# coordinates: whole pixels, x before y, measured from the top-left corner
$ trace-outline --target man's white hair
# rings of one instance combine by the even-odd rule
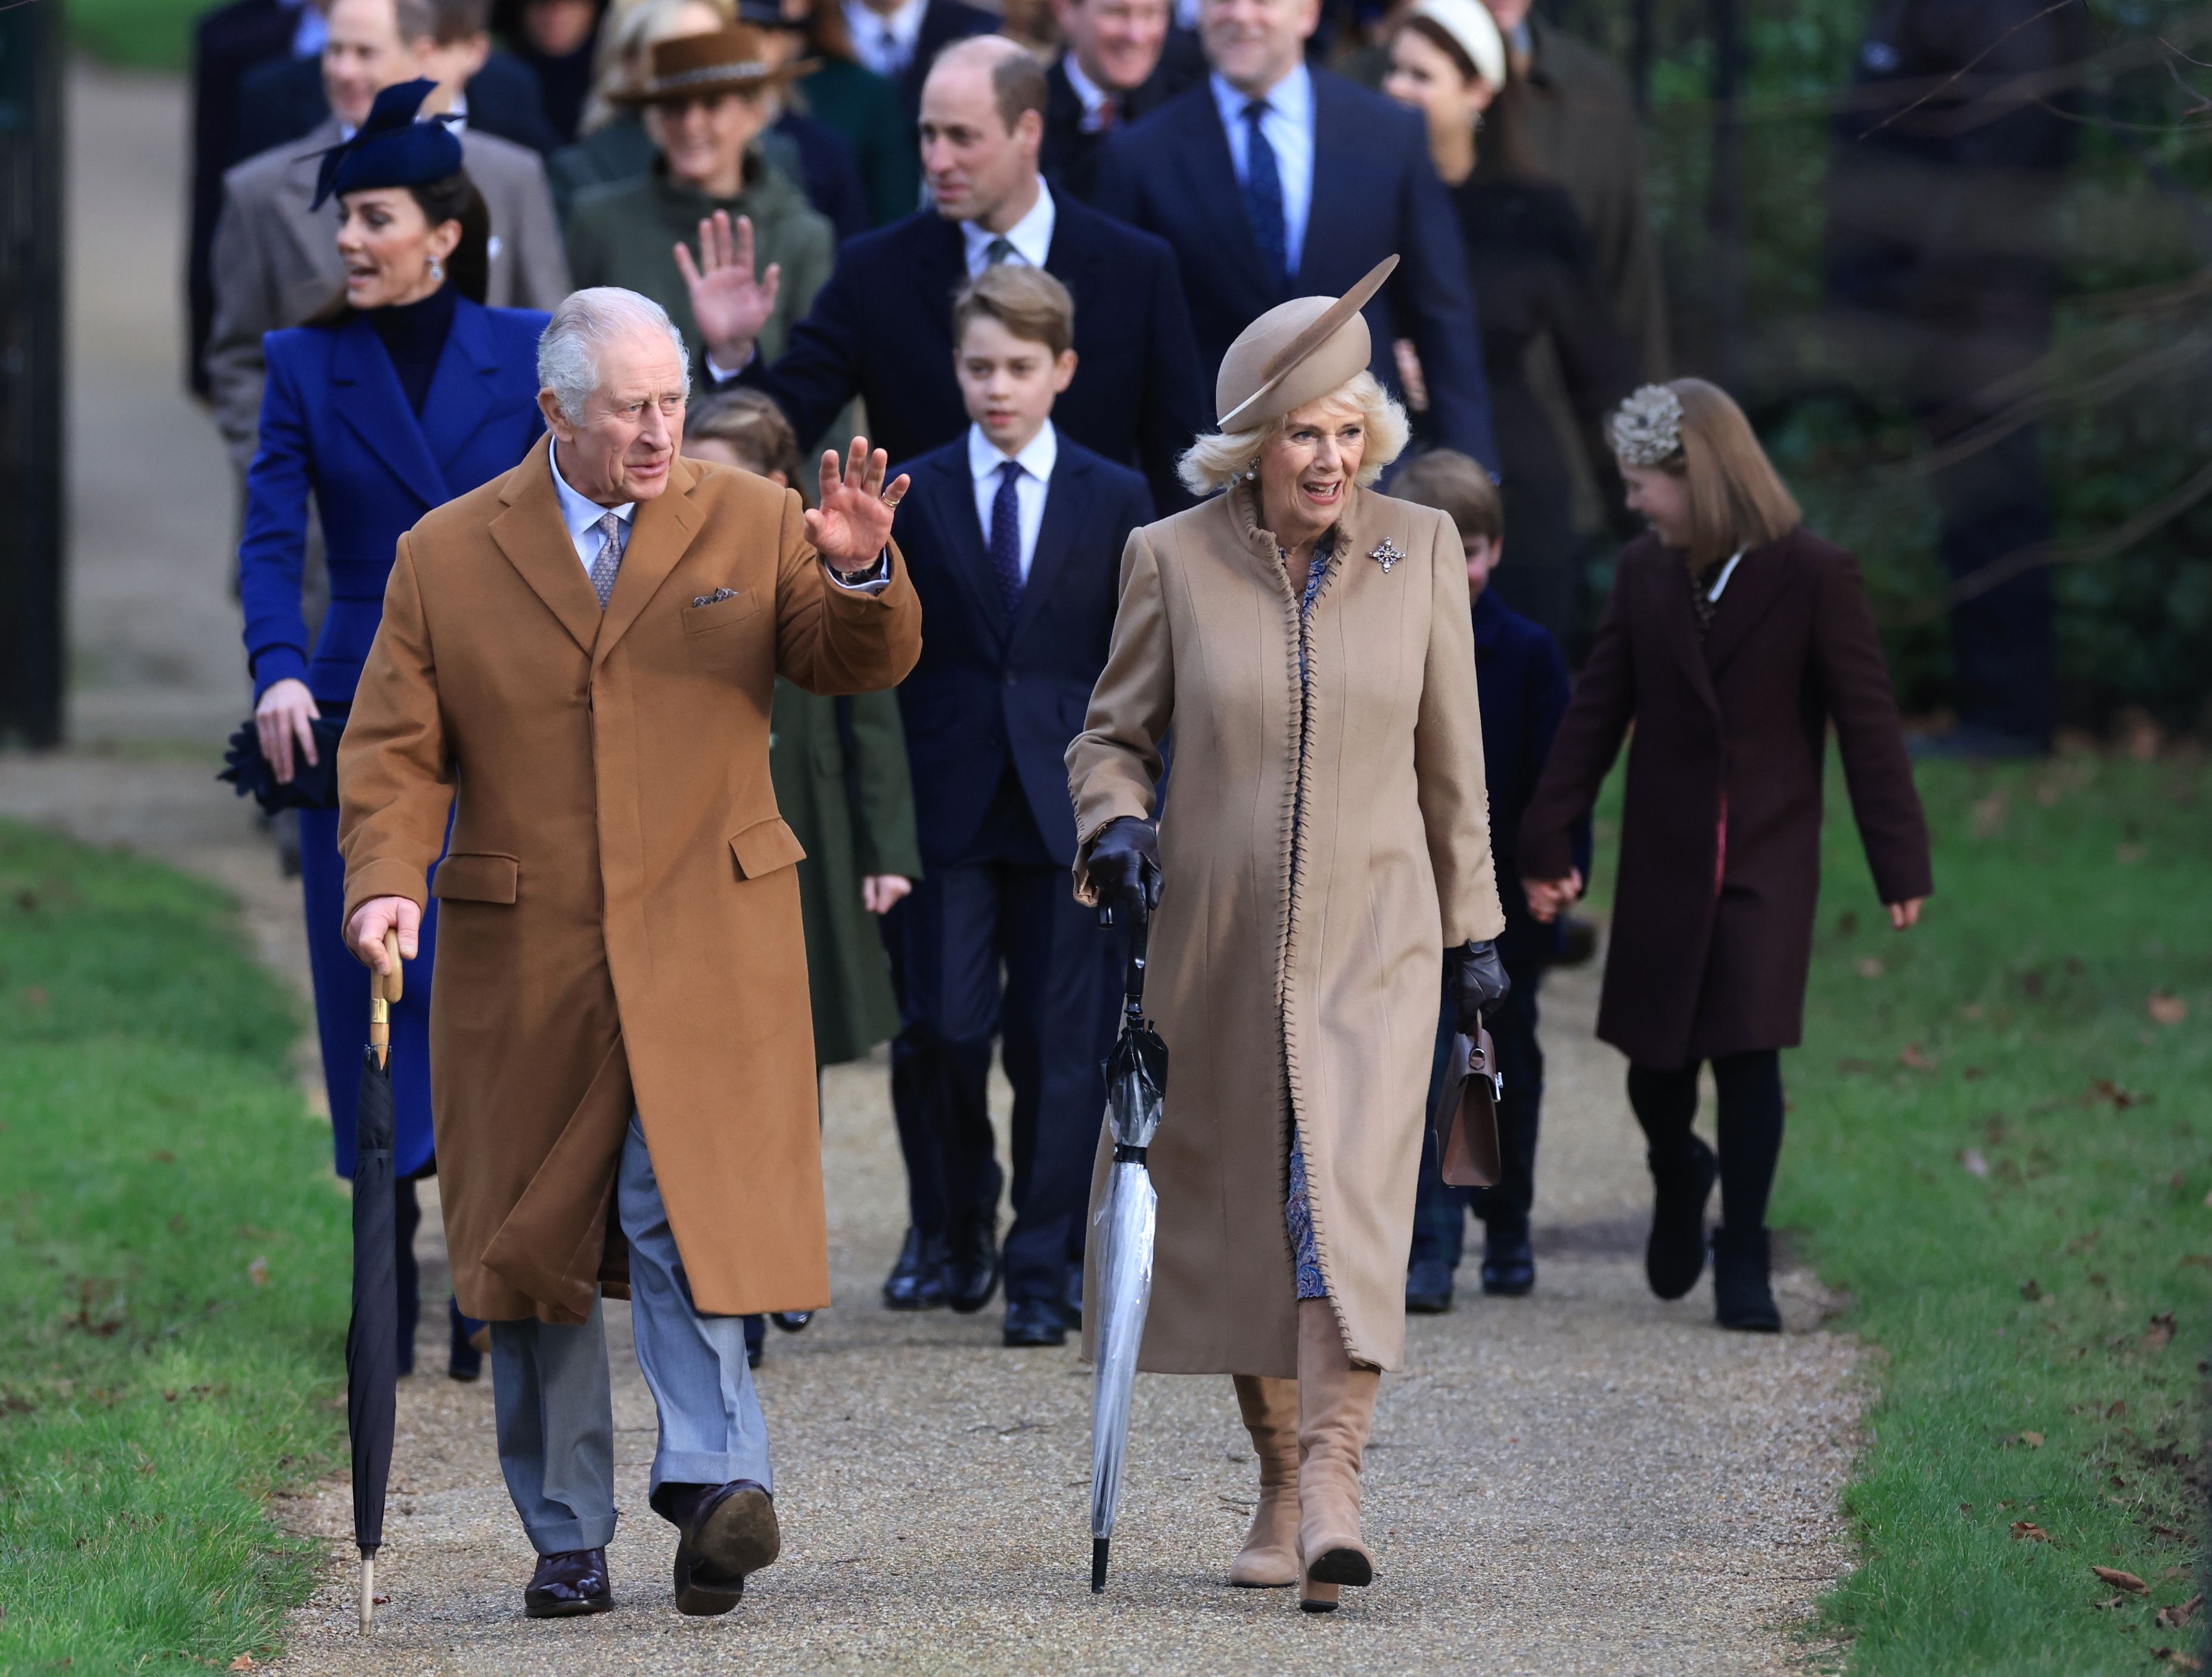
[[[599,355],[606,345],[632,331],[657,329],[666,333],[679,358],[687,398],[690,382],[690,356],[680,331],[660,305],[635,291],[616,287],[596,287],[573,292],[557,305],[540,339],[537,363],[541,388],[552,392],[561,413],[572,424],[583,424],[586,402],[600,384]]]

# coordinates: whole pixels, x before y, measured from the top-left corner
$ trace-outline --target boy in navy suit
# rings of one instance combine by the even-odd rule
[[[1560,954],[1560,927],[1539,922],[1530,915],[1515,853],[1522,812],[1536,784],[1571,696],[1567,671],[1559,647],[1547,631],[1505,606],[1486,586],[1504,550],[1503,503],[1486,471],[1465,454],[1438,449],[1402,471],[1391,489],[1395,496],[1448,512],[1462,538],[1469,580],[1494,859],[1506,926],[1498,947],[1511,982],[1510,994],[1486,1017],[1505,1089],[1498,1111],[1501,1177],[1493,1188],[1449,1188],[1440,1178],[1432,1134],[1425,1145],[1407,1287],[1407,1309],[1431,1315],[1449,1309],[1467,1208],[1482,1219],[1487,1230],[1481,1280],[1486,1294],[1520,1297],[1533,1289],[1534,1275],[1528,1224],[1543,1077],[1536,1000],[1544,967]],[[1454,1023],[1454,997],[1447,982],[1437,1061],[1439,1079]],[[1589,838],[1587,826],[1577,838],[1577,863],[1588,877]]]
[[[1109,651],[1125,538],[1153,514],[1145,479],[1060,435],[1049,416],[1075,373],[1073,302],[1059,279],[1021,261],[988,265],[954,302],[955,369],[970,422],[963,437],[907,464],[913,485],[899,506],[894,531],[928,623],[922,658],[900,690],[925,874],[899,913],[903,1054],[933,1092],[900,1114],[914,1220],[909,1256],[942,1252],[943,1294],[956,1310],[981,1309],[1001,1273],[995,1235],[1000,1184],[985,1091],[994,1036],[1013,1089],[1012,1225],[1003,1251],[1008,1346],[1057,1346],[1079,1318],[1081,1254],[1091,1160],[1105,1099],[1101,1063],[1114,1030],[1116,965],[1110,939],[1073,897],[1069,879],[1077,843],[1063,762]]]

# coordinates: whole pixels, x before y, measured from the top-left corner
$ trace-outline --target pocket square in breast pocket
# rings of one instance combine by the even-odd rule
[[[686,633],[697,634],[715,630],[749,617],[761,609],[760,590],[735,590],[724,587],[691,598],[680,611]]]

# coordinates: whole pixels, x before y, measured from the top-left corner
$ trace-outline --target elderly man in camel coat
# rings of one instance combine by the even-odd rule
[[[769,772],[770,695],[779,674],[817,694],[877,690],[898,682],[919,655],[919,605],[888,536],[902,479],[884,489],[884,457],[856,441],[845,471],[825,456],[819,512],[763,479],[679,458],[689,364],[665,313],[637,294],[607,288],[575,293],[556,311],[538,351],[549,440],[509,473],[432,513],[403,538],[339,756],[349,940],[381,969],[387,929],[410,954],[428,873],[442,913],[430,1042],[434,1122],[455,1290],[466,1312],[490,1321],[501,1469],[540,1562],[525,1600],[533,1617],[600,1612],[611,1605],[604,1549],[613,1531],[612,1427],[599,1295],[631,1296],[637,1350],[661,1423],[651,1505],[678,1528],[676,1605],[687,1613],[725,1613],[779,1547],[763,1422],[747,1370],[740,1315],[829,1303],[815,1076],[796,869],[802,848],[778,812]]]

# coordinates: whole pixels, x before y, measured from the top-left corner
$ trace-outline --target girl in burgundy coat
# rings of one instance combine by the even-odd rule
[[[1784,1106],[1778,1050],[1798,1044],[1818,889],[1824,748],[1832,722],[1870,872],[1895,929],[1911,927],[1932,886],[1928,840],[1881,645],[1854,558],[1809,532],[1735,403],[1716,386],[1687,378],[1638,390],[1610,422],[1630,504],[1650,526],[1621,554],[1611,600],[1521,829],[1520,860],[1533,914],[1549,920],[1582,892],[1571,846],[1632,723],[1618,884],[1597,1032],[1629,1057],[1628,1096],[1648,1142],[1656,1203],[1645,1260],[1650,1285],[1664,1299],[1687,1293],[1705,1265],[1704,1207],[1717,1174],[1723,1188],[1723,1223],[1713,1232],[1717,1315],[1723,1327],[1776,1332],[1764,1214],[1780,1146]],[[1717,1091],[1719,1157],[1692,1133],[1700,1062],[1711,1062]]]

